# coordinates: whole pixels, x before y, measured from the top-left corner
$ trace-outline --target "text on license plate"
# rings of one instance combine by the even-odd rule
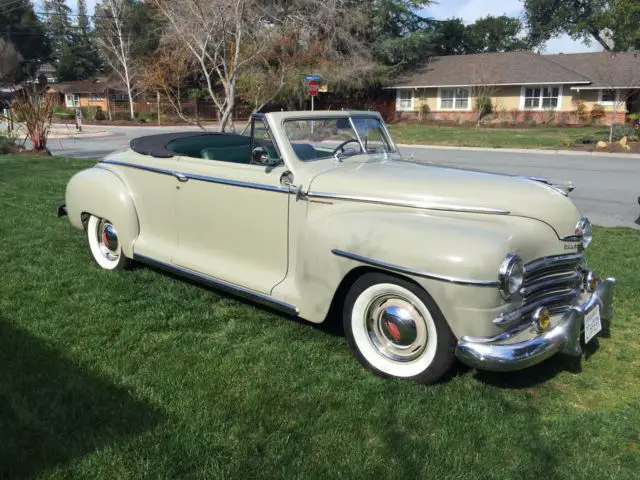
[[[585,343],[587,343],[602,330],[602,327],[600,315],[600,306],[596,304],[596,307],[586,313],[584,320],[584,327]]]

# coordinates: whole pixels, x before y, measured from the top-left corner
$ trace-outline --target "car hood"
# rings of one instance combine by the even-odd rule
[[[311,195],[330,197],[349,197],[353,200],[376,203],[389,203],[442,211],[458,211],[481,214],[506,214],[537,219],[550,225],[560,237],[573,235],[580,215],[573,203],[561,192],[550,186],[527,178],[396,160],[374,160],[370,157],[364,162],[358,161],[358,157],[353,157],[320,174],[312,180],[309,190]]]

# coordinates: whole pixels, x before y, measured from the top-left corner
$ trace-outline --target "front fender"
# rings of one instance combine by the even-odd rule
[[[83,229],[83,214],[89,214],[107,219],[115,226],[124,254],[131,258],[133,254],[133,244],[139,233],[139,222],[133,198],[127,187],[115,173],[99,167],[94,167],[75,174],[68,183],[65,196],[68,215],[70,223],[76,228]]]
[[[542,222],[522,217],[418,211],[411,209],[365,207],[353,208],[327,208],[323,211],[313,206],[298,239],[295,261],[296,290],[301,293],[300,309],[302,316],[313,321],[322,321],[341,281],[351,270],[367,264],[335,255],[332,251],[336,249],[381,262],[442,277],[448,277],[475,282],[497,282],[499,266],[508,252],[518,253],[526,261],[558,247],[554,231]],[[493,332],[493,326],[488,321],[490,330],[487,334],[487,322],[478,322],[471,328],[464,328],[472,323],[469,312],[486,312],[480,315],[493,318],[505,306],[496,286],[462,285],[436,279],[420,277],[400,272],[424,287],[438,304],[456,335],[488,334]],[[301,295],[311,291],[313,295]]]

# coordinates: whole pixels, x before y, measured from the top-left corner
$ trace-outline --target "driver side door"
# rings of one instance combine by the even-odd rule
[[[250,158],[244,163],[188,157],[180,157],[178,174],[176,179],[177,201],[176,219],[178,228],[178,245],[171,263],[266,295],[286,276],[288,265],[288,239],[289,188],[280,184],[280,178],[286,170],[285,165],[271,166],[253,163],[253,152],[249,151]],[[261,136],[259,144],[267,152],[278,152],[263,120],[258,119],[252,129],[256,136]]]

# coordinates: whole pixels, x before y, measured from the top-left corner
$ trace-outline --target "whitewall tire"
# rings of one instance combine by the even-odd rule
[[[119,270],[125,268],[128,264],[129,260],[123,253],[117,231],[114,225],[109,221],[105,219],[91,215],[87,223],[87,237],[90,249],[94,259],[99,266],[106,270]]]
[[[456,340],[438,307],[428,293],[418,286],[406,280],[381,273],[367,273],[356,280],[349,291],[344,304],[343,323],[346,337],[354,355],[362,365],[380,376],[410,379],[420,383],[434,383],[448,371],[455,359],[454,352]]]

